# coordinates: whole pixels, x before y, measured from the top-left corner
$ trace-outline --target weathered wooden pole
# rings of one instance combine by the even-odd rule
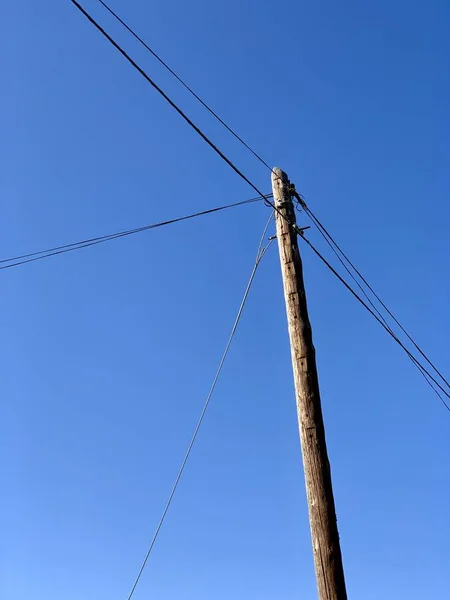
[[[346,600],[347,596],[332,486],[330,467],[327,452],[326,442],[314,348],[311,327],[308,314],[301,259],[298,247],[296,217],[287,175],[280,168],[273,168],[272,184],[275,207],[275,216],[290,340],[298,418],[303,459],[310,524],[319,600]]]

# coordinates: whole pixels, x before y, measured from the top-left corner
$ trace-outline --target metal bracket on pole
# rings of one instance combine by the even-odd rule
[[[300,227],[299,228],[296,224],[294,227],[295,232],[300,235],[303,236],[305,230],[310,229],[310,226]]]

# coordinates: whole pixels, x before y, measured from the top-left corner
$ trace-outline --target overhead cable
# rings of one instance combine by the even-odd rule
[[[264,248],[263,243],[270,220],[269,220],[264,229],[258,249],[255,263],[252,270],[232,328],[218,367],[195,428],[191,439],[188,446],[169,496],[156,528],[149,547],[137,575],[127,599],[131,600],[137,586],[153,549],[169,509],[196,440],[212,397],[215,390],[234,337],[240,321],[252,285],[258,268],[261,261],[273,240],[272,238]]]
[[[450,388],[450,384],[441,372],[426,354],[419,346],[408,332],[371,286],[366,279],[343,251],[328,231],[307,206],[306,211],[322,235],[328,242],[331,245],[335,247],[337,251],[343,258],[367,287],[372,294],[397,325],[407,337],[416,349],[439,376],[449,389]]]
[[[0,260],[0,270],[12,268],[28,263],[33,262],[61,254],[77,250],[120,238],[183,221],[218,212],[231,208],[245,205],[261,201],[271,197],[272,193],[267,195],[254,198],[198,212],[192,214],[161,222],[98,237],[87,239],[72,243],[58,246],[49,249],[34,252]]]
[[[440,393],[432,384],[432,381],[441,391],[446,397],[450,399],[450,395],[422,364],[418,361],[401,341],[374,311],[364,301],[332,266],[325,258],[304,235],[298,235],[313,251],[327,267],[350,292],[379,323],[404,351],[413,362],[425,378],[427,382],[440,399],[446,409],[450,412],[450,406],[444,399]]]
[[[260,195],[264,197],[264,195],[256,186],[210,139],[184,112],[140,66],[136,62],[106,31],[84,8],[77,0],[70,0],[75,7],[91,22],[94,26],[150,84],[176,111],[228,165],[248,184]],[[273,208],[273,204],[266,202],[270,204]]]
[[[98,0],[103,7],[149,52],[162,64],[167,71],[171,73],[186,90],[223,126],[245,147],[266,167],[272,171],[272,169],[266,161],[252,148],[204,101],[192,89],[143,39],[105,2],[102,0]]]

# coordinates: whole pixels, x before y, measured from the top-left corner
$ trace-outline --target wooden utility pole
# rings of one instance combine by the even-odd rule
[[[280,168],[273,168],[272,184],[275,207],[275,216],[290,340],[297,408],[313,549],[319,600],[346,600],[347,596],[333,494],[330,468],[327,451],[315,356],[303,279],[302,264],[298,248],[296,218],[287,175]]]

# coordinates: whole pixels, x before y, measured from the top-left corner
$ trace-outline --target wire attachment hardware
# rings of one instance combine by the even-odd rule
[[[304,233],[305,230],[310,229],[310,226],[300,227],[299,227],[296,225],[293,226],[295,232],[303,237]]]
[[[302,209],[306,210],[307,206],[305,201],[303,198],[296,190],[295,184],[290,182],[289,185],[288,191],[291,196],[297,200],[297,204],[301,206]]]

